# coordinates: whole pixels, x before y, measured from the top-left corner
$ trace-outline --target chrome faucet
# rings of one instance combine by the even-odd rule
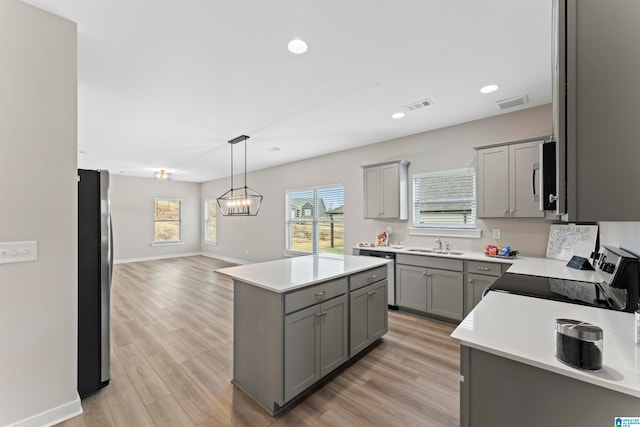
[[[440,237],[437,237],[435,240],[436,245],[437,243],[437,247],[434,249],[442,250],[442,241]]]

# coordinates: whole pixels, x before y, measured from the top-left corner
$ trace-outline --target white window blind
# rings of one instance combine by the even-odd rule
[[[462,228],[475,228],[476,208],[476,193],[475,172],[473,168],[452,170],[413,175],[413,222],[415,227]]]
[[[204,241],[211,243],[216,243],[216,218],[217,204],[215,199],[209,199],[205,201],[204,208]]]
[[[340,186],[333,186],[329,187],[322,187],[286,192],[287,211],[286,230],[287,234],[286,239],[287,245],[286,250],[295,252],[318,253],[344,253],[344,188]]]

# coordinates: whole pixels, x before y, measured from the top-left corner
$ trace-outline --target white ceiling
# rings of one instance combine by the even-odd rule
[[[151,177],[155,169],[168,169],[176,180],[200,182],[227,176],[230,171],[230,145],[227,141],[241,134],[249,135],[247,167],[249,171],[544,104],[551,101],[551,0],[66,0],[26,0],[30,3],[78,23],[78,146],[80,167],[106,169],[117,174]],[[389,116],[404,105],[427,98],[434,104],[396,121]],[[530,103],[501,112],[495,101],[527,94]],[[306,39],[310,49],[305,55],[292,55],[285,47],[292,38]],[[235,146],[235,172],[242,171],[242,144]],[[502,87],[496,92],[483,96],[478,88],[496,82]]]

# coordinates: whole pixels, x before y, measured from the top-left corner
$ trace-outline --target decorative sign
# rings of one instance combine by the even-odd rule
[[[568,261],[575,255],[588,259],[595,250],[598,232],[598,225],[579,225],[571,224],[565,225],[559,224],[555,224],[550,227],[546,257],[549,258]]]

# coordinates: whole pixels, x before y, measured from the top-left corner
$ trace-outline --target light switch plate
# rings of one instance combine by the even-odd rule
[[[501,237],[501,229],[492,229],[493,240],[494,239],[500,239]]]
[[[0,264],[35,261],[37,261],[37,241],[25,241],[21,242],[0,242]]]

